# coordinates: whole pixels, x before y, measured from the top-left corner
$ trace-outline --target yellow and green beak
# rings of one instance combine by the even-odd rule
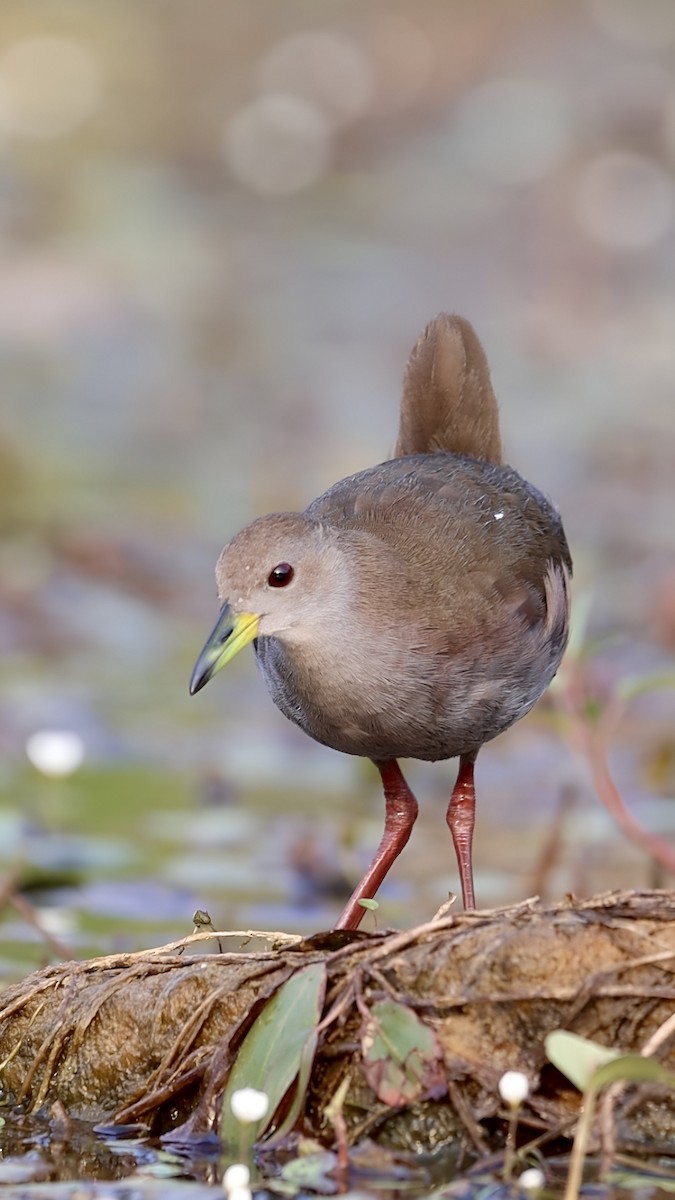
[[[225,603],[216,624],[198,658],[190,680],[190,693],[194,694],[198,691],[245,646],[257,636],[259,620],[259,615],[251,613],[234,614],[228,603]]]

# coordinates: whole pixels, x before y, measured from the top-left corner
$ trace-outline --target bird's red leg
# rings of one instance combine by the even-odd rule
[[[386,806],[384,831],[377,851],[368,869],[347,903],[335,927],[339,929],[356,929],[360,923],[366,910],[357,902],[362,899],[373,898],[393,863],[408,842],[418,811],[418,804],[403,776],[396,760],[392,759],[382,763],[376,763],[382,779]]]
[[[460,757],[459,771],[449,804],[446,817],[453,841],[459,870],[464,908],[467,910],[475,908],[472,862],[472,843],[475,819],[474,756],[464,755]]]

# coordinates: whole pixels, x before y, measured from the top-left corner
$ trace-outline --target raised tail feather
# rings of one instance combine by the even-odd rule
[[[404,374],[399,431],[393,458],[418,453],[449,451],[500,464],[502,460],[498,407],[490,379],[489,369],[483,348],[471,324],[459,316],[442,313],[429,323],[413,349]]]

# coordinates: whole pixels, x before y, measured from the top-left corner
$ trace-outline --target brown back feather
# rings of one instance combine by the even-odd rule
[[[502,462],[502,455],[497,402],[492,388],[487,360],[482,346],[471,324],[462,317],[442,313],[429,323],[413,349],[404,374],[399,431],[393,457],[440,451],[459,453],[498,464]]]

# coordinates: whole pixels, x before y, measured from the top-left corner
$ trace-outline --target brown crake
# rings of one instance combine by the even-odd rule
[[[428,325],[412,352],[405,372],[398,436],[393,459],[338,482],[301,513],[274,514],[252,522],[226,545],[215,568],[222,613],[195,666],[189,690],[195,692],[250,640],[273,699],[283,713],[316,740],[343,752],[370,757],[380,771],[385,795],[385,829],[376,856],[341,914],[337,928],[356,928],[365,912],[359,900],[372,897],[410,836],[419,807],[397,764],[398,757],[438,760],[459,757],[459,770],[446,815],[456,852],[465,908],[475,907],[471,851],[475,809],[474,764],[479,748],[529,711],[556,673],[568,639],[571,559],[560,519],[551,502],[502,461],[498,411],[484,351],[470,323],[443,313]]]

